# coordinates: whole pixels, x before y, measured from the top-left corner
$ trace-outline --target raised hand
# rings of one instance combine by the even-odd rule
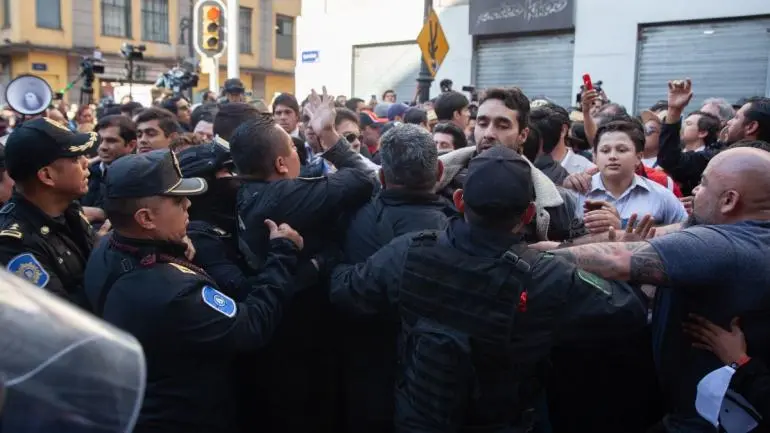
[[[294,243],[300,250],[303,248],[304,242],[302,236],[295,230],[292,227],[285,223],[278,225],[273,221],[267,218],[264,222],[269,230],[269,239],[278,239],[282,238],[287,239]]]
[[[334,129],[334,122],[336,114],[333,97],[327,94],[327,89],[323,85],[321,96],[313,89],[306,105],[304,113],[310,117],[309,125],[316,134],[320,134],[324,131],[329,131]]]
[[[682,110],[689,104],[693,96],[691,80],[689,78],[684,80],[676,80],[668,82],[668,96],[667,101],[670,110],[672,108]]]
[[[616,231],[613,227],[609,228],[608,238],[610,242],[635,242],[644,241],[655,237],[655,232],[654,221],[651,215],[645,215],[637,226],[636,224],[637,214],[632,214],[628,221],[626,228],[619,237]]]

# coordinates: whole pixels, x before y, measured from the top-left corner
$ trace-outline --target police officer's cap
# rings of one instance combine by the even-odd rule
[[[177,157],[174,153],[167,150],[157,150],[150,152],[124,156],[111,163],[107,172],[105,183],[106,187],[106,194],[108,199],[132,198],[139,198],[157,196],[186,196],[204,194],[207,189],[207,184],[203,178],[183,178]]]
[[[232,164],[232,160],[229,148],[224,140],[216,139],[213,142],[190,147],[179,153],[178,157],[183,176],[187,178],[195,177],[210,178],[215,177],[216,173]]]
[[[15,129],[9,136],[6,142],[5,157],[5,163],[10,176],[15,180],[23,180],[32,176],[39,170],[62,158],[70,158],[84,155],[92,148],[98,144],[98,135],[93,132],[76,134],[60,123],[47,118],[39,118],[24,122],[20,127]]]
[[[534,199],[534,190],[530,163],[526,161],[516,152],[503,146],[495,146],[478,155],[469,162],[467,175],[463,189],[463,200],[466,206],[477,213],[493,217],[497,215],[503,216],[523,212]]]

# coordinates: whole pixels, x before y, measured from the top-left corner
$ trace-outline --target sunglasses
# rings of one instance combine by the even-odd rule
[[[347,133],[349,134],[345,134],[344,137],[349,143],[353,143],[354,142],[358,139],[359,141],[363,139],[362,135],[360,135],[352,133]]]
[[[644,130],[644,134],[647,136],[649,136],[659,132],[660,131],[656,128],[652,127],[645,127]]]

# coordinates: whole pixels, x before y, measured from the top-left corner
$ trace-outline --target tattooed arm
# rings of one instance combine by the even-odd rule
[[[576,264],[580,268],[608,279],[629,281],[633,283],[642,284],[665,285],[669,279],[662,261],[656,250],[647,242],[637,242],[627,243],[613,242],[584,245],[551,251],[554,254]]]

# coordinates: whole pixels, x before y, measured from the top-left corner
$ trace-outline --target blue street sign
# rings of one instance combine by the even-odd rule
[[[314,51],[303,51],[302,54],[302,63],[317,63],[319,60],[320,56],[320,52],[316,50]]]

